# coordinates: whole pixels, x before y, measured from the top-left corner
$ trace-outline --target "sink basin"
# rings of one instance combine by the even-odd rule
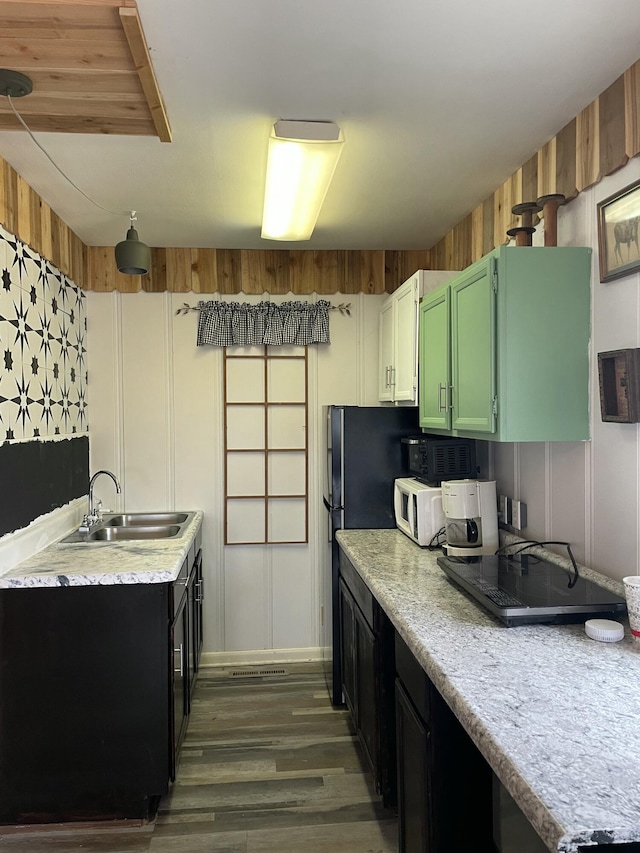
[[[194,512],[186,512],[166,511],[158,512],[121,513],[112,515],[106,513],[98,524],[89,531],[78,530],[61,540],[63,544],[103,542],[115,542],[131,540],[136,540],[140,541],[158,539],[177,538],[183,536],[194,516]]]
[[[108,526],[101,527],[87,535],[87,541],[111,541],[142,540],[171,538],[177,536],[181,533],[181,529],[179,525],[162,525],[157,525]]]
[[[111,516],[105,518],[105,524],[111,527],[151,526],[160,525],[179,525],[184,523],[188,517],[188,513],[176,512],[150,512],[148,513],[130,513]]]

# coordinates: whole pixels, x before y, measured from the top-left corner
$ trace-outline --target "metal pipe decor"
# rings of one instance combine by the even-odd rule
[[[532,246],[532,236],[536,229],[533,227],[518,226],[513,228],[508,229],[506,233],[510,237],[515,237],[516,242],[516,246]]]
[[[522,225],[507,230],[507,236],[516,238],[516,246],[532,246],[532,236],[536,229],[533,223],[533,215],[542,209],[537,202],[533,201],[518,203],[512,207],[512,213],[522,218]]]
[[[544,246],[557,246],[557,208],[564,203],[567,198],[562,194],[548,194],[538,198],[537,202],[541,207],[543,211],[544,225]]]

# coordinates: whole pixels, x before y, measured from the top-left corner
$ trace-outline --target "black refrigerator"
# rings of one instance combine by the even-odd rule
[[[325,609],[324,666],[328,689],[334,706],[343,704],[340,654],[339,573],[339,548],[334,534],[341,529],[394,528],[395,524],[393,504],[393,486],[396,478],[408,475],[407,464],[401,443],[403,437],[420,434],[417,407],[366,407],[333,405],[325,408],[325,450],[326,456],[323,503],[328,513],[329,551],[323,580]]]

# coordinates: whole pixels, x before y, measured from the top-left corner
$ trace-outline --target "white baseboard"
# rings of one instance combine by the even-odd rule
[[[245,666],[259,664],[279,664],[301,662],[311,662],[324,660],[323,649],[319,647],[297,649],[282,649],[212,652],[204,652],[201,659],[201,667],[223,667],[243,665]]]

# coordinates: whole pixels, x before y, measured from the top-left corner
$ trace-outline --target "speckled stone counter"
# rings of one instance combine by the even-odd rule
[[[17,588],[130,584],[168,583],[176,579],[201,524],[203,515],[201,511],[197,511],[182,536],[168,539],[134,540],[117,542],[65,543],[58,542],[40,551],[17,566],[0,575],[0,588]]]
[[[633,643],[626,620],[624,641],[611,644],[596,642],[585,636],[583,625],[536,625],[507,628],[449,581],[436,562],[439,553],[422,550],[398,530],[346,530],[338,533],[338,541],[428,675],[550,850],[574,853],[580,846],[640,841],[640,644]]]

